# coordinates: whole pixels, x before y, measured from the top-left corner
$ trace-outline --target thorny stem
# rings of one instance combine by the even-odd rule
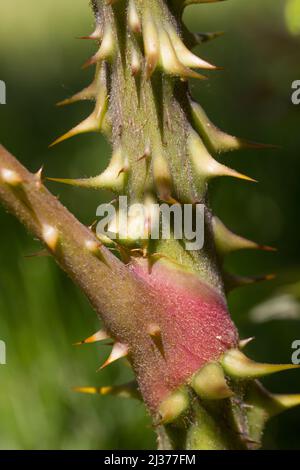
[[[39,174],[31,174],[2,146],[0,146],[0,199],[10,213],[15,215],[27,229],[45,245],[60,266],[84,292],[99,316],[106,317],[114,317],[117,313],[119,318],[127,316],[129,310],[138,311],[145,308],[145,302],[139,293],[143,292],[143,287],[126,268],[126,266],[101,245],[89,228],[81,224],[47,189],[42,183]]]
[[[167,372],[163,369],[164,365],[160,356],[153,347],[148,332],[144,330],[150,322],[155,323],[160,307],[150,289],[104,247],[100,245],[90,229],[82,225],[46,188],[42,182],[40,173],[32,174],[25,169],[4,147],[0,145],[0,199],[9,212],[16,216],[27,229],[44,244],[59,265],[84,292],[99,316],[103,319],[111,334],[121,341],[132,340],[131,333],[126,331],[129,312],[134,325],[135,343],[133,345],[134,355],[147,355],[147,360],[161,368],[161,381]],[[185,447],[186,426],[183,422],[180,426],[185,433],[171,430],[171,436],[161,425],[157,428],[160,445],[164,448],[178,448]],[[197,447],[195,434],[193,432],[191,441]],[[143,338],[139,345],[139,336]],[[156,304],[158,310],[153,311]],[[145,316],[147,320],[146,326],[144,320]],[[148,342],[144,340],[149,337]]]

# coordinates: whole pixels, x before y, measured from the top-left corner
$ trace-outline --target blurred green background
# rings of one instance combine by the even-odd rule
[[[277,362],[291,361],[291,343],[300,337],[300,284],[299,217],[300,187],[300,108],[291,104],[291,83],[300,77],[300,0],[232,0],[220,4],[191,7],[186,11],[186,23],[195,31],[225,31],[226,35],[200,48],[203,57],[226,68],[221,72],[214,72],[207,83],[191,83],[192,92],[200,101],[216,124],[239,136],[279,145],[279,150],[245,151],[223,157],[224,162],[258,179],[258,185],[221,180],[213,184],[210,201],[216,213],[233,229],[260,242],[278,247],[278,253],[242,253],[231,257],[227,263],[230,270],[243,274],[279,273],[275,281],[245,288],[232,294],[229,299],[232,315],[240,329],[242,337],[255,336],[256,340],[249,348],[249,354],[256,359]],[[103,345],[75,348],[71,344],[95,332],[99,326],[94,313],[83,296],[49,258],[25,257],[40,248],[14,218],[0,210],[0,339],[7,343],[7,366],[0,366],[0,449],[117,449],[156,448],[150,421],[139,403],[119,399],[75,394],[72,386],[119,383],[131,376],[129,369],[117,363],[98,375],[95,371],[109,352]],[[7,105],[0,107],[0,141],[32,171],[44,165],[46,175],[72,177],[97,174],[106,164],[110,149],[101,135],[85,135],[48,150],[48,144],[88,114],[91,104],[83,103],[64,109],[55,108],[54,103],[80,89],[91,81],[93,70],[81,71],[80,66],[95,49],[92,43],[75,39],[93,30],[93,21],[87,0],[12,0],[0,3],[0,79],[7,83]],[[300,408],[276,418],[269,424],[264,441],[264,448],[300,449]],[[52,184],[51,188],[84,223],[93,222],[97,205],[104,199],[109,201],[111,196],[71,189]],[[264,381],[273,390],[279,392],[300,392],[300,375],[296,371]]]

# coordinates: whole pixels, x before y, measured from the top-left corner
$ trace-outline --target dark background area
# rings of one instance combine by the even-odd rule
[[[254,0],[248,1],[232,0],[224,3],[191,7],[186,11],[186,22],[193,31],[226,31],[224,36],[198,49],[202,57],[224,67],[224,71],[210,73],[210,81],[191,84],[192,92],[218,126],[236,135],[254,140],[279,145],[277,150],[249,150],[222,156],[222,161],[258,180],[259,184],[222,180],[214,183],[211,192],[211,204],[216,214],[237,233],[278,248],[278,253],[241,253],[231,256],[226,263],[231,271],[246,275],[278,273],[275,281],[244,288],[231,294],[229,300],[232,315],[243,337],[255,336],[256,340],[247,348],[250,356],[260,361],[291,362],[292,341],[300,338],[300,256],[299,245],[300,107],[291,103],[291,83],[300,78],[300,0]],[[130,377],[130,370],[118,363],[98,374],[96,370],[109,352],[104,345],[76,348],[71,345],[100,328],[94,313],[81,293],[50,259],[25,256],[40,250],[40,245],[30,237],[15,219],[0,210],[0,337],[7,344],[7,366],[0,366],[0,449],[112,449],[155,448],[155,440],[150,421],[140,403],[119,399],[75,394],[72,386],[117,384]],[[26,0],[11,0],[0,4],[0,78],[7,84],[7,104],[0,106],[0,141],[33,172],[43,165],[47,176],[71,177],[96,175],[104,168],[109,157],[109,147],[101,135],[89,134],[77,137],[52,149],[48,148],[49,143],[89,114],[92,104],[82,103],[63,109],[55,108],[54,103],[84,87],[91,81],[93,70],[81,71],[80,66],[96,48],[92,43],[75,39],[92,31],[93,23],[87,0]],[[300,408],[270,421],[264,440],[265,448],[300,449]],[[48,184],[49,188],[85,223],[92,223],[99,202],[111,200],[111,195]],[[263,381],[275,392],[300,392],[300,374],[295,370]],[[252,310],[263,304],[265,315],[258,321]]]

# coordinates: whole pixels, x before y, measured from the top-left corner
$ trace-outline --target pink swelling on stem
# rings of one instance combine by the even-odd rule
[[[225,301],[218,291],[214,289],[201,280],[197,276],[159,262],[154,265],[150,274],[146,262],[135,262],[131,267],[132,272],[149,285],[158,307],[158,314],[154,324],[160,328],[163,353],[156,354],[157,360],[148,363],[146,356],[139,359],[140,354],[136,351],[134,363],[140,387],[145,400],[151,410],[156,409],[161,402],[170,392],[188,381],[195,372],[208,362],[216,360],[227,350],[236,347],[238,343],[238,333],[229,315]],[[152,348],[158,349],[153,342]]]

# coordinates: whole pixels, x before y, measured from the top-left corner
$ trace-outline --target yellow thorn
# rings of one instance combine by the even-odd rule
[[[165,357],[165,353],[163,343],[162,334],[160,326],[156,324],[151,324],[148,329],[148,332],[153,342],[163,357]]]
[[[237,171],[227,167],[224,165],[219,165],[219,167],[220,168],[216,169],[216,176],[228,176],[247,181],[255,183],[258,183],[258,181],[248,176],[238,172]]]
[[[109,357],[105,362],[98,370],[99,371],[116,361],[127,356],[129,351],[129,349],[127,345],[118,342],[114,344],[113,348]]]
[[[175,29],[170,25],[166,28],[177,56],[180,61],[185,67],[194,68],[198,68],[212,70],[216,70],[218,67],[207,62],[202,59],[194,54],[187,48],[179,37]]]
[[[245,379],[256,378],[266,376],[275,373],[287,370],[296,369],[300,368],[300,366],[291,364],[277,364],[257,363],[251,360],[240,351],[237,349],[232,349],[225,353],[223,356],[221,363],[225,371],[225,373],[232,377],[239,379]]]
[[[95,40],[101,40],[103,35],[102,32],[102,28],[100,22],[96,27],[96,29],[88,36],[83,36],[77,39]]]
[[[105,28],[101,45],[97,53],[84,63],[82,67],[83,69],[88,67],[91,65],[102,62],[104,60],[108,60],[113,58],[115,51],[115,40],[113,31],[109,23]]]
[[[188,78],[207,79],[207,77],[203,76],[182,64],[178,58],[172,42],[168,33],[164,28],[161,28],[159,32],[160,56],[160,65],[164,72],[168,74],[180,77],[184,80]]]
[[[90,394],[95,395],[96,394],[104,396],[111,395],[123,398],[132,398],[136,399],[141,400],[141,396],[138,390],[137,384],[133,381],[122,385],[113,386],[91,387],[73,387],[73,391],[81,393]]]
[[[43,165],[34,175],[34,176],[36,183],[37,188],[41,188],[43,179]]]
[[[229,229],[227,227],[218,217],[214,216],[212,220],[214,237],[217,250],[220,256],[224,256],[232,252],[240,250],[249,249],[268,251],[276,251],[276,249],[265,245],[261,245],[256,242],[247,239],[241,236],[236,234]]]
[[[134,0],[129,0],[128,11],[128,24],[132,32],[137,33],[141,33],[142,29],[142,27],[138,12],[135,4]]]
[[[188,143],[190,155],[196,171],[198,178],[202,180],[202,182],[208,181],[213,178],[223,176],[229,176],[248,181],[257,182],[251,178],[225,166],[221,164],[217,161],[211,156],[199,135],[193,130],[190,130],[189,141]]]
[[[229,388],[223,371],[221,365],[215,362],[211,362],[200,369],[193,377],[191,384],[192,387],[201,399],[206,400],[218,400],[228,398],[234,395],[233,391]]]
[[[159,408],[159,414],[158,425],[172,423],[182,415],[189,407],[189,396],[186,388],[182,387],[169,395],[161,404]]]
[[[73,387],[73,391],[81,393],[90,394],[98,394],[99,392],[99,388],[93,387]]]
[[[100,242],[95,240],[90,239],[85,241],[85,247],[90,253],[98,258],[98,259],[109,267],[108,262],[105,257],[104,254],[101,249],[102,245]]]
[[[289,409],[300,405],[300,394],[283,394],[285,395],[279,394],[275,394],[271,396],[277,403],[285,409]]]
[[[44,241],[47,245],[52,251],[55,251],[57,247],[59,239],[59,234],[58,230],[54,227],[47,224],[43,226],[42,231],[42,236]]]
[[[141,71],[141,61],[138,53],[135,49],[132,50],[131,59],[131,71],[133,76],[137,76]]]
[[[146,62],[146,78],[149,79],[155,70],[159,59],[159,40],[158,33],[156,25],[149,8],[145,6],[145,9],[143,17],[143,37],[145,54]]]
[[[57,139],[49,146],[50,148],[76,135],[78,135],[84,133],[92,132],[96,132],[101,130],[102,118],[100,120],[98,116],[97,116],[95,112],[93,112],[89,117],[73,128],[65,134]]]
[[[255,340],[255,337],[249,337],[251,338],[247,338],[243,340],[240,340],[239,344],[239,348],[242,350],[243,349],[249,344]]]
[[[22,182],[22,180],[20,176],[14,171],[9,169],[3,168],[0,173],[1,174],[1,178],[3,181],[5,183],[11,186],[17,186],[21,184]]]

